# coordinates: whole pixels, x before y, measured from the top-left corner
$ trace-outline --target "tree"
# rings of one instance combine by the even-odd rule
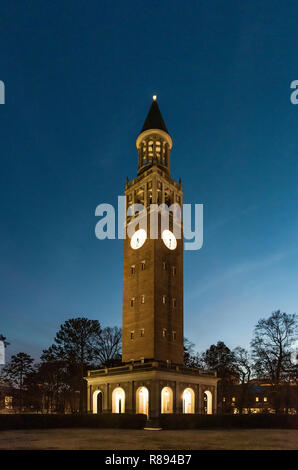
[[[218,400],[219,408],[222,408],[223,412],[229,412],[230,409],[226,401],[224,403],[223,399],[230,393],[232,387],[236,380],[238,380],[239,374],[237,368],[235,355],[221,340],[215,345],[211,345],[202,356],[206,367],[211,370],[216,370],[219,378],[221,379],[218,385]]]
[[[250,356],[249,352],[245,349],[241,347],[238,346],[238,347],[234,349],[233,353],[235,357],[236,369],[238,373],[240,379],[240,383],[247,383],[250,381],[252,372],[252,365]]]
[[[194,350],[195,345],[191,341],[186,338],[184,338],[184,365],[188,367],[199,368],[203,368],[203,360],[202,355]]]
[[[26,407],[30,408],[30,410],[34,410],[38,412],[43,410],[43,397],[41,392],[42,386],[40,379],[41,379],[38,370],[38,366],[36,366],[33,371],[29,372],[26,376],[24,380],[24,395],[23,402]]]
[[[189,340],[187,339],[189,338],[184,337],[184,365],[188,366],[189,364],[190,357],[194,354],[194,343]]]
[[[81,413],[85,408],[85,398],[84,394],[85,388],[83,377],[86,373],[88,368],[98,356],[98,343],[101,333],[101,328],[100,323],[96,320],[90,320],[84,317],[80,317],[67,320],[64,324],[62,324],[54,339],[55,344],[51,345],[50,352],[57,361],[64,361],[67,365],[69,376],[69,383],[73,388],[75,393],[75,388],[79,388],[80,394],[80,403],[79,408]]]
[[[272,385],[277,385],[282,380],[287,378],[293,365],[291,361],[291,344],[294,342],[297,329],[297,317],[294,313],[293,315],[277,310],[267,319],[260,319],[254,329],[254,336],[251,342],[252,354],[255,364],[254,369],[258,377],[269,380]]]
[[[41,356],[41,362],[38,366],[35,375],[28,376],[28,381],[31,380],[30,389],[33,395],[35,391],[39,398],[40,408],[49,412],[65,412],[67,401],[69,401],[72,391],[70,384],[71,380],[71,371],[69,366],[65,360],[59,357],[52,347],[44,350]]]
[[[10,362],[3,368],[2,373],[12,384],[18,388],[19,394],[19,406],[20,412],[23,408],[23,402],[25,386],[25,380],[28,375],[34,370],[32,365],[34,360],[31,356],[25,353],[21,352],[16,355],[12,355]]]
[[[236,365],[236,369],[238,373],[240,380],[240,394],[238,400],[239,413],[241,414],[244,406],[244,404],[248,403],[248,393],[250,385],[250,381],[252,373],[252,365],[250,356],[249,352],[245,349],[241,347],[236,347],[233,352],[235,357]]]
[[[233,378],[238,377],[238,371],[237,371],[235,354],[226,346],[224,342],[218,341],[217,345],[212,345],[206,351],[203,355],[204,361],[208,369],[216,370],[219,377],[223,380],[227,378]]]
[[[98,351],[97,356],[99,360],[101,367],[111,367],[116,366],[121,364],[121,348],[122,332],[121,328],[116,327],[107,327],[103,329],[101,333],[98,337]]]
[[[260,319],[254,329],[254,336],[251,342],[252,354],[254,361],[254,370],[258,378],[264,380],[268,380],[272,387],[273,392],[272,395],[274,408],[277,413],[283,408],[288,408],[288,393],[284,393],[288,388],[289,383],[293,377],[296,368],[291,359],[292,353],[291,346],[297,337],[297,315],[293,314],[288,314],[276,309],[268,319]]]

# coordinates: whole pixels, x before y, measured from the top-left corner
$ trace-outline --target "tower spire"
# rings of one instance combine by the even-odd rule
[[[159,108],[156,95],[153,95],[153,100],[149,111],[143,126],[141,132],[152,129],[158,129],[168,133],[167,129]]]
[[[156,95],[154,95],[152,103],[141,131],[136,141],[136,145],[138,152],[138,174],[139,174],[146,170],[151,166],[158,165],[169,174],[170,170],[170,153],[173,143],[170,135],[169,134],[159,108]]]

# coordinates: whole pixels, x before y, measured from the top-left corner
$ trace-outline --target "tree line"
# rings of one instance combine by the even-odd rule
[[[185,364],[191,367],[197,367],[205,369],[216,370],[218,375],[221,379],[218,385],[218,405],[222,412],[231,412],[231,401],[225,399],[237,392],[237,404],[240,414],[250,401],[249,395],[254,382],[269,385],[270,400],[273,408],[277,413],[287,409],[294,404],[298,413],[298,353],[297,330],[297,315],[284,313],[277,309],[267,319],[261,318],[255,327],[249,350],[239,346],[232,350],[222,341],[212,345],[203,353],[194,353],[194,344],[186,340],[185,345]]]
[[[121,364],[121,329],[117,327],[110,327],[102,328],[98,320],[93,320],[83,317],[69,319],[60,326],[51,346],[43,351],[38,364],[34,364],[34,359],[29,355],[23,352],[13,355],[10,361],[2,370],[1,375],[10,385],[12,390],[18,392],[14,398],[20,411],[27,408],[37,411],[45,410],[49,412],[84,412],[86,408],[86,397],[85,382],[83,377],[87,375],[87,370],[115,366]],[[2,336],[3,340],[7,339]]]
[[[9,383],[17,395],[13,397],[18,404],[19,410],[28,409],[51,412],[86,412],[86,385],[83,377],[87,375],[87,370],[121,365],[121,329],[117,327],[101,328],[99,321],[81,317],[67,320],[61,325],[52,345],[43,351],[39,363],[35,364],[31,356],[23,352],[13,355],[10,361],[1,371],[2,378]],[[212,345],[204,352],[199,353],[195,351],[195,345],[186,339],[184,345],[184,362],[186,366],[216,371],[220,380],[218,387],[218,400],[219,408],[223,413],[231,412],[231,404],[225,398],[232,394],[236,384],[238,388],[238,407],[240,414],[247,402],[253,378],[270,385],[273,407],[277,413],[287,407],[287,398],[293,390],[293,384],[296,384],[297,407],[298,403],[297,383],[298,379],[298,356],[293,350],[293,345],[297,339],[297,316],[276,310],[266,319],[260,319],[255,327],[249,351],[239,346],[232,350],[221,340]],[[0,334],[0,340],[4,341],[6,346],[9,344],[4,336]]]

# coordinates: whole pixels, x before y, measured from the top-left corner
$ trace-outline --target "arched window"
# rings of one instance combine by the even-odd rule
[[[171,388],[169,387],[164,387],[161,392],[161,413],[173,413],[173,393]]]
[[[212,393],[208,390],[207,389],[204,393],[204,410],[205,414],[212,414]]]
[[[124,413],[125,411],[125,393],[123,389],[119,387],[115,388],[112,394],[112,412],[115,413]]]
[[[195,396],[194,391],[190,388],[186,388],[183,393],[183,413],[187,414],[196,412],[195,411]]]
[[[93,414],[101,413],[102,412],[103,402],[103,394],[101,390],[96,390],[93,394],[93,404],[92,411],[93,409]]]
[[[149,392],[147,388],[143,386],[137,389],[136,396],[136,413],[145,414],[148,416],[149,412]]]

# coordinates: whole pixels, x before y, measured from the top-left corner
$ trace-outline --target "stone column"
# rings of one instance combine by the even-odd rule
[[[170,388],[172,389],[173,393],[173,413],[176,413],[177,409],[177,398],[176,400],[177,394],[177,383],[175,380],[174,384],[172,383],[171,382]]]
[[[161,398],[160,387],[160,383],[157,379],[157,381],[152,381],[151,383],[149,399],[149,417],[152,418],[158,418],[160,414],[161,410]]]
[[[128,388],[128,394],[126,402],[125,412],[131,413],[135,413],[135,401],[134,397],[135,391],[134,381],[131,381],[128,385],[127,390]]]
[[[108,383],[104,385],[104,389],[103,412],[107,413],[112,412],[112,403],[110,395],[111,391],[110,389],[110,385]]]
[[[213,392],[212,409],[213,407],[212,412],[213,414],[217,414],[217,386],[215,386],[214,385],[213,390],[212,394]]]
[[[195,411],[194,409],[195,414],[199,414],[200,413],[200,409],[199,394],[199,387],[201,386],[197,385],[196,385],[192,388],[194,389],[195,397]]]
[[[87,390],[87,413],[91,413],[93,412],[92,391],[92,386],[90,385],[88,385]]]
[[[203,388],[202,384],[199,384],[199,393],[198,410],[199,414],[203,414],[204,413],[204,409],[203,392]]]
[[[174,412],[178,413],[182,413],[182,398],[181,396],[182,392],[181,385],[179,382],[175,382],[175,392],[176,390],[175,396],[176,394],[175,400],[176,404],[176,408]]]

